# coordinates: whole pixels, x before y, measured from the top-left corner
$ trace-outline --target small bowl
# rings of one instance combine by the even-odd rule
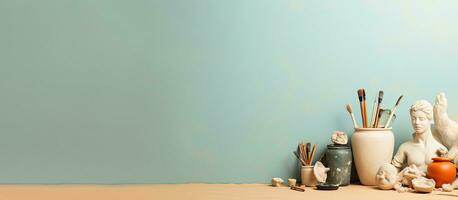
[[[318,185],[317,184],[317,189],[320,190],[336,190],[340,187],[339,186],[338,184],[323,183]]]

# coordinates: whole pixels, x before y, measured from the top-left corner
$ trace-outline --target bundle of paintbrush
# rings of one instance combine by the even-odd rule
[[[362,128],[388,128],[392,120],[393,120],[394,114],[403,96],[402,94],[398,99],[394,107],[390,110],[385,110],[381,108],[381,104],[385,93],[381,90],[377,93],[375,98],[370,121],[368,124],[368,121],[366,103],[366,94],[364,89],[359,89],[357,92],[360,105],[361,116],[362,122]],[[358,128],[353,112],[351,105],[348,103],[346,107],[352,118],[354,128]],[[383,124],[380,119],[386,119],[386,122]]]
[[[312,146],[311,143],[305,143],[307,144],[301,143],[300,142],[297,149],[294,153],[299,160],[301,162],[302,166],[311,166],[313,162],[315,155],[317,146],[315,143],[312,148]]]

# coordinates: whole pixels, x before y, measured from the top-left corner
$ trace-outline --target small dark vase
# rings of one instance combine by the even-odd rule
[[[331,169],[329,170],[327,178],[326,182],[330,184],[336,184],[341,186],[345,186],[350,184],[351,171],[352,161],[352,152],[350,147],[346,145],[341,145],[329,144],[324,156],[325,160],[324,161],[327,167]]]

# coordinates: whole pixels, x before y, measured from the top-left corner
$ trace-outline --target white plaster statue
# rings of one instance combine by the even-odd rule
[[[451,158],[458,167],[458,123],[450,119],[447,113],[448,103],[444,93],[440,93],[440,94],[436,96],[436,102],[434,106],[434,117],[435,127],[434,136],[439,139],[440,142],[446,146],[449,150],[446,157]],[[444,190],[446,191],[454,188],[458,188],[458,179],[451,184],[445,186]]]
[[[399,148],[397,152],[392,161],[392,164],[399,170],[403,169],[405,166],[409,166],[414,165],[422,171],[426,172],[427,165],[431,163],[433,157],[440,157],[442,153],[446,152],[447,150],[444,145],[440,143],[433,137],[431,129],[431,125],[433,124],[433,108],[431,104],[425,100],[419,100],[414,103],[410,108],[411,124],[414,130],[413,136],[413,140],[403,143]]]
[[[436,136],[442,144],[449,149],[446,157],[451,158],[457,165],[458,157],[458,123],[450,119],[447,113],[447,108],[448,104],[444,93],[440,93],[436,98],[436,102],[434,108],[434,115],[435,129],[434,136]]]
[[[376,184],[379,189],[385,190],[389,190],[394,188],[396,183],[398,182],[398,173],[397,168],[392,165],[388,163],[384,163],[379,169],[376,175]]]

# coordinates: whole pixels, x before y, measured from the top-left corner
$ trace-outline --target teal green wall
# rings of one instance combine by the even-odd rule
[[[385,105],[392,106],[400,93],[406,95],[394,126],[396,146],[410,138],[408,106],[415,100],[424,98],[433,102],[435,94],[446,91],[450,102],[450,114],[458,119],[458,1],[398,1],[246,0],[226,1],[204,0],[124,1],[0,0],[0,183],[173,183],[196,182],[223,183],[266,183],[273,177],[287,178],[298,174],[297,163],[292,153],[299,141],[304,140],[319,143],[319,154],[329,142],[333,130],[351,131],[351,122],[345,110],[345,104],[350,102],[358,113],[356,89],[366,87],[370,101],[380,87],[385,90]]]

